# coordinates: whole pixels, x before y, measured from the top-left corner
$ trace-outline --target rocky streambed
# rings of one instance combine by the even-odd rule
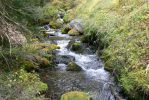
[[[117,100],[119,97],[119,88],[115,85],[114,80],[110,73],[104,70],[104,66],[103,63],[100,58],[98,58],[88,45],[84,44],[81,44],[79,37],[75,36],[70,36],[67,34],[62,34],[60,30],[55,30],[48,28],[47,27],[47,31],[51,34],[53,35],[49,35],[49,41],[46,42],[57,44],[57,45],[61,48],[54,51],[55,58],[54,61],[56,63],[55,70],[52,71],[47,69],[42,72],[41,75],[42,80],[47,83],[49,88],[47,92],[46,93],[46,97],[50,100],[60,100],[61,95],[67,92],[72,91],[82,91],[88,93],[92,99],[93,100]],[[76,68],[80,68],[77,71]]]

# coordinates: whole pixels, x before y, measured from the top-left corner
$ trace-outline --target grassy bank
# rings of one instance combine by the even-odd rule
[[[85,32],[84,33],[83,42],[87,42],[97,47],[97,51],[105,61],[105,69],[110,70],[116,77],[121,86],[124,90],[124,92],[130,96],[130,98],[137,99],[135,100],[143,99],[143,97],[148,96],[149,92],[149,74],[148,70],[149,70],[147,67],[149,63],[149,28],[148,24],[149,16],[149,4],[147,1],[139,0],[110,0],[112,1],[107,0],[101,1],[103,0],[86,0],[79,6],[78,7],[77,14],[78,12],[78,18],[80,18],[84,20],[84,28]]]

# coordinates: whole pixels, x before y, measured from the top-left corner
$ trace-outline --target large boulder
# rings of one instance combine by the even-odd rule
[[[72,20],[69,24],[72,29],[75,28],[79,33],[83,33],[83,27],[81,19],[75,19],[73,20]]]
[[[81,71],[83,69],[81,67],[74,62],[70,62],[67,67],[66,70],[69,71]]]

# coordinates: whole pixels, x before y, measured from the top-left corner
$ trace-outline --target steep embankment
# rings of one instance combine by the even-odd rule
[[[149,4],[147,1],[139,0],[110,0],[112,1],[106,0],[86,0],[86,2],[85,2],[79,6],[78,7],[77,14],[78,12],[78,17],[84,20],[84,30],[85,28],[84,37],[82,40],[83,42],[87,42],[97,47],[97,51],[101,56],[104,60],[106,65],[105,69],[110,70],[116,77],[118,82],[120,83],[124,90],[124,92],[134,99],[145,99],[144,97],[148,98],[149,90],[149,76],[148,67],[147,67],[149,63],[149,40],[148,42],[149,36],[149,23],[148,25],[149,17]]]

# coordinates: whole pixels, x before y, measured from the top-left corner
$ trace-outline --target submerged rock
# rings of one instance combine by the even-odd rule
[[[56,56],[55,63],[60,64],[60,63],[67,64],[70,62],[75,61],[75,57],[74,57],[70,55],[58,55],[60,56]]]
[[[74,62],[70,62],[67,67],[66,70],[69,71],[81,71],[83,69],[81,67]]]

